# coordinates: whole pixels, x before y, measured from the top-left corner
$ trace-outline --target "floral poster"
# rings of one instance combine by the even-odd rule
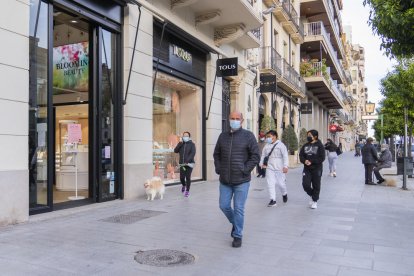
[[[60,46],[53,49],[53,82],[54,94],[70,93],[77,92],[88,92],[89,74],[89,42],[82,42],[80,43],[72,44]]]

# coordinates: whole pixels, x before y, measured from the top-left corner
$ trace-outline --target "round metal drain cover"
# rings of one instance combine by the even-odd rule
[[[138,263],[148,265],[162,267],[177,266],[182,265],[186,265],[194,263],[195,259],[193,255],[183,252],[174,250],[162,249],[157,250],[138,251],[134,258]]]

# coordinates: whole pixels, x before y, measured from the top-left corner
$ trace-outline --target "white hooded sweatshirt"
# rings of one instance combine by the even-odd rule
[[[264,158],[269,154],[275,144],[277,145],[275,147],[269,158],[268,164],[266,169],[277,171],[282,171],[284,167],[285,168],[288,168],[289,162],[288,156],[288,152],[286,147],[280,140],[276,140],[274,143],[270,144],[266,144],[262,152],[261,159],[259,165],[262,166]]]

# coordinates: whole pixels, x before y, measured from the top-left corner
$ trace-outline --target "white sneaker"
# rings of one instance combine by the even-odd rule
[[[333,175],[333,177],[336,177],[336,172],[334,172]]]
[[[333,177],[335,175],[332,173],[330,173],[330,176]]]
[[[311,206],[309,207],[312,209],[317,209],[317,202],[313,202]]]
[[[314,202],[312,199],[309,201],[309,207],[311,207]]]

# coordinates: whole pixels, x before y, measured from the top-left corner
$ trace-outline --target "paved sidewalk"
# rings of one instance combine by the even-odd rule
[[[283,205],[280,192],[276,209],[266,207],[269,200],[264,179],[253,179],[247,206],[243,246],[239,249],[232,248],[230,234],[231,227],[218,207],[218,185],[214,182],[193,184],[190,198],[183,198],[178,187],[168,188],[164,200],[149,202],[143,199],[135,201],[116,201],[34,216],[25,224],[0,228],[0,275],[319,275],[414,275],[414,204],[413,181],[409,181],[410,191],[403,191],[398,187],[372,186],[364,185],[363,170],[360,158],[353,157],[353,153],[345,153],[339,157],[337,178],[329,177],[326,168],[323,176],[321,196],[317,211],[307,208],[309,199],[301,187],[301,168],[291,170],[288,175],[289,202]],[[170,267],[156,267],[137,263],[134,259],[136,252],[153,249],[172,249],[186,252],[196,257],[194,264]],[[107,222],[109,217],[143,209],[162,212],[151,217],[129,224]],[[126,221],[133,218],[124,216],[120,218]]]

